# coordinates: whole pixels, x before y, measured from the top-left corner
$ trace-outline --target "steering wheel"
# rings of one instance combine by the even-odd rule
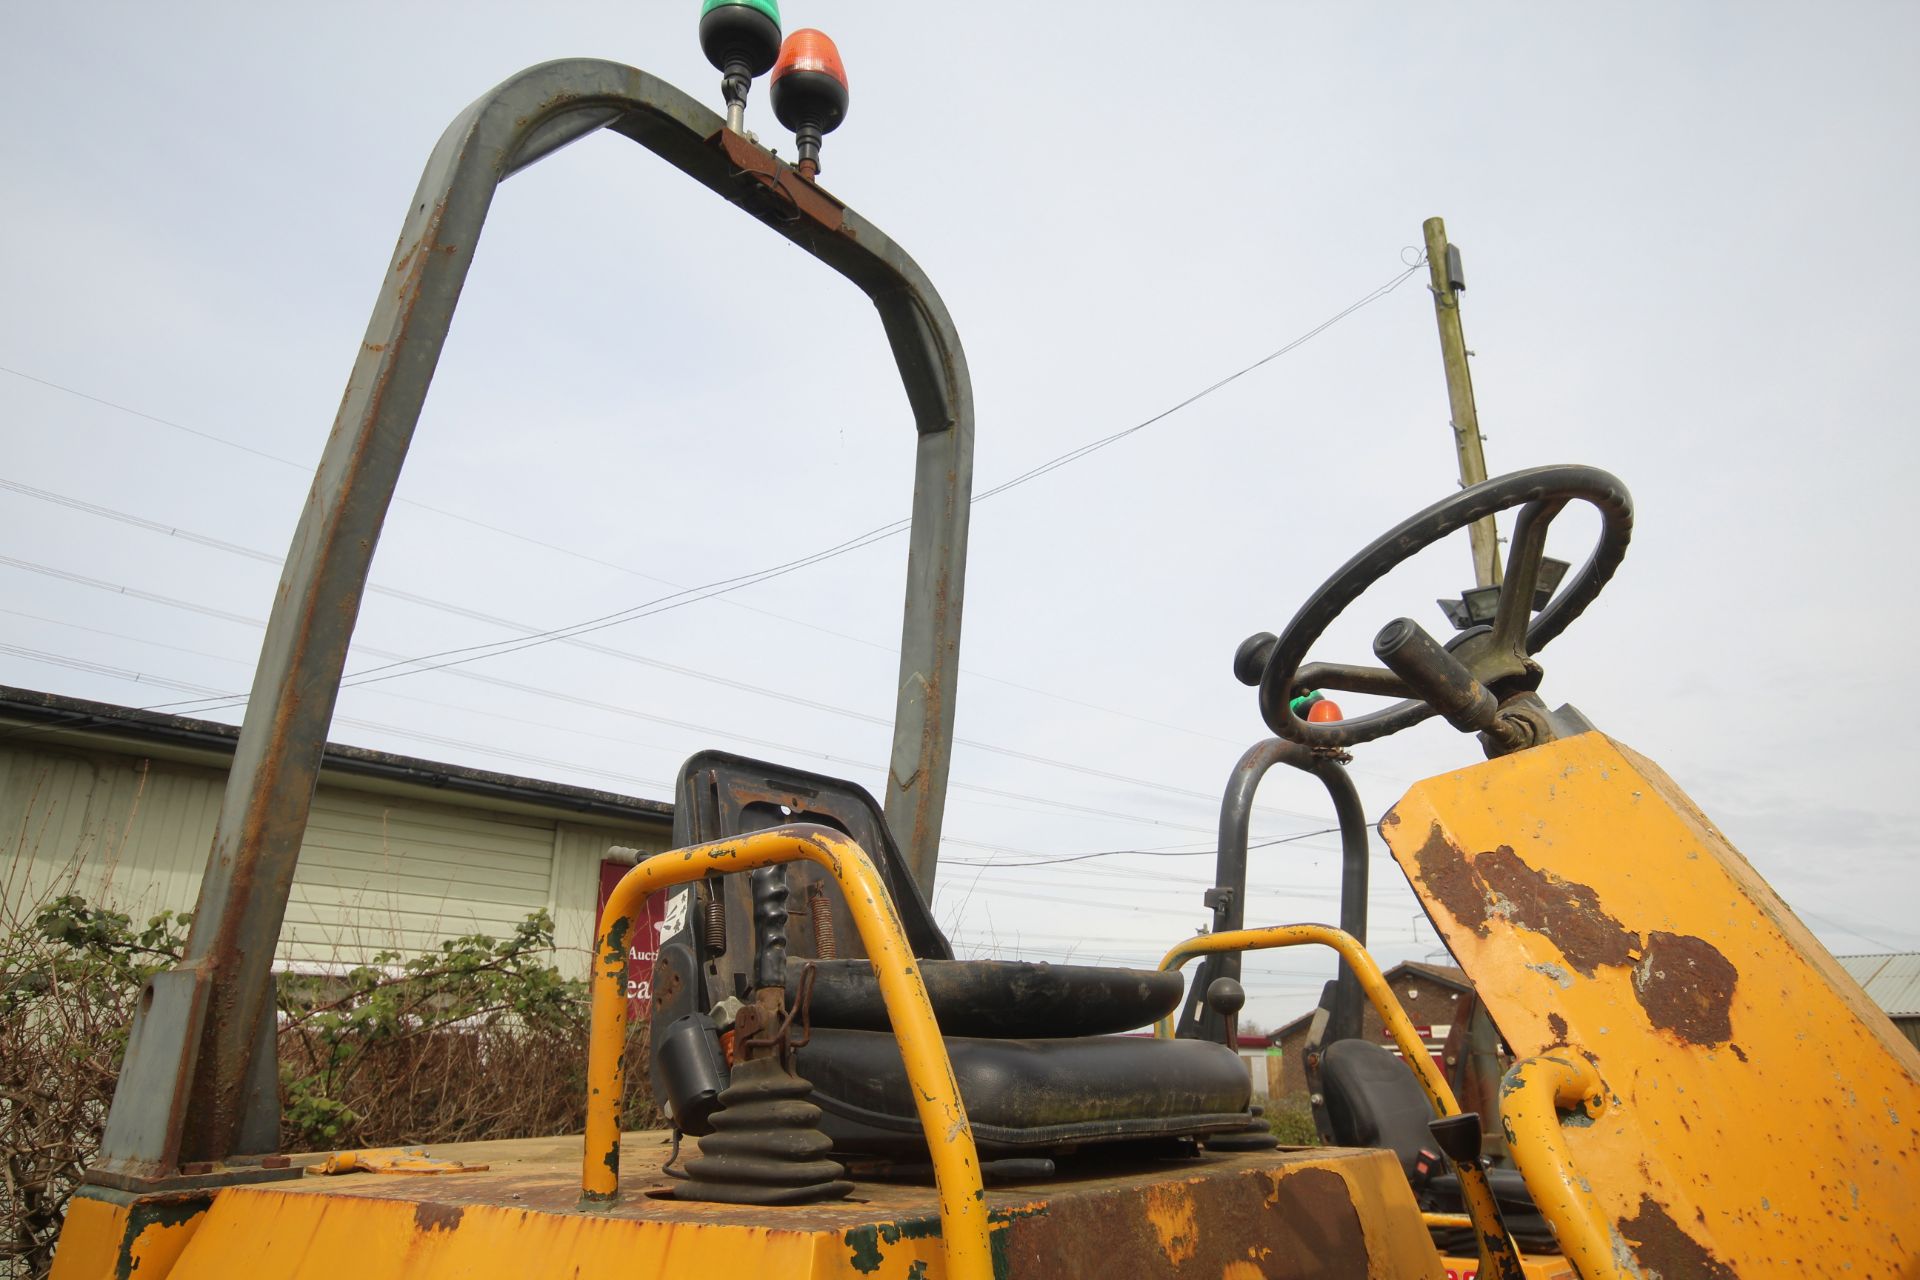
[[[1347,562],[1308,599],[1278,638],[1262,632],[1243,643],[1235,657],[1235,674],[1245,683],[1259,686],[1262,717],[1277,735],[1313,748],[1338,749],[1390,735],[1443,712],[1453,719],[1462,699],[1486,699],[1488,686],[1502,695],[1537,687],[1541,669],[1531,659],[1584,612],[1623,561],[1632,529],[1632,502],[1624,484],[1604,470],[1575,464],[1532,468],[1487,480],[1435,503],[1396,526]],[[1520,505],[1497,611],[1493,625],[1464,632],[1443,652],[1415,623],[1402,619],[1384,628],[1375,642],[1376,654],[1401,670],[1424,663],[1426,677],[1413,684],[1392,669],[1324,663],[1302,665],[1308,651],[1337,617],[1373,583],[1426,547],[1480,519]],[[1577,574],[1529,624],[1549,526],[1570,500],[1583,500],[1598,509],[1603,523],[1595,550]],[[1288,705],[1296,689],[1321,688],[1402,698],[1397,705],[1338,723],[1308,723]]]

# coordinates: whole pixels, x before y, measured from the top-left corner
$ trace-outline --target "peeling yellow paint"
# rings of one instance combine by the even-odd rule
[[[1156,1234],[1161,1251],[1175,1268],[1196,1255],[1199,1245],[1196,1213],[1192,1195],[1184,1185],[1151,1187],[1146,1196],[1147,1216]]]
[[[1597,1087],[1546,1112],[1561,1151],[1522,1141],[1513,1152],[1545,1213],[1555,1185],[1578,1187],[1593,1203],[1591,1231],[1610,1254],[1617,1239],[1628,1267],[1716,1276],[1772,1274],[1780,1258],[1848,1258],[1858,1274],[1902,1275],[1913,1265],[1914,1215],[1852,1213],[1853,1187],[1865,1203],[1911,1206],[1920,1175],[1920,1135],[1855,1106],[1860,1097],[1904,1098],[1920,1109],[1920,1052],[1904,1039],[1751,866],[1658,767],[1599,733],[1587,733],[1417,783],[1381,830],[1428,912],[1518,1058],[1575,1057]]]

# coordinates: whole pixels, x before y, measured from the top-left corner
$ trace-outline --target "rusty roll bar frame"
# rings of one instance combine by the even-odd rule
[[[127,1189],[178,1184],[181,1165],[276,1149],[278,1121],[271,968],[350,639],[381,529],[495,190],[504,179],[573,141],[605,128],[641,145],[824,262],[864,290],[878,310],[910,403],[918,438],[894,737],[885,802],[887,819],[921,888],[931,893],[949,765],[972,477],[973,404],[964,355],[945,306],[919,266],[886,235],[685,94],[651,75],[617,63],[580,59],[546,63],[517,74],[472,104],[441,135],[412,200],[286,562],[261,652],[184,959],[144,989],[102,1147],[89,1181]]]
[[[1206,897],[1214,912],[1211,928],[1215,934],[1244,928],[1251,816],[1254,798],[1265,774],[1278,763],[1312,774],[1324,784],[1335,809],[1343,849],[1339,927],[1365,947],[1368,906],[1368,858],[1371,833],[1356,786],[1340,759],[1280,738],[1268,738],[1250,747],[1236,763],[1224,792],[1219,815],[1215,885]],[[1241,978],[1241,953],[1227,950],[1207,956],[1193,982],[1178,1023],[1178,1035],[1226,1041],[1225,1016],[1206,1005],[1204,997],[1210,982],[1222,977]],[[1363,997],[1355,973],[1342,959],[1336,982],[1325,1041],[1360,1037]]]
[[[652,856],[625,874],[614,888],[602,913],[596,942],[582,1190],[583,1208],[608,1208],[619,1199],[619,1115],[624,1092],[624,1052],[631,1007],[625,991],[628,939],[649,893],[710,875],[746,871],[796,860],[812,861],[828,872],[839,886],[871,963],[901,1054],[934,1169],[948,1276],[956,1280],[989,1280],[993,1274],[984,1191],[976,1145],[922,977],[885,884],[867,854],[845,834],[815,824],[794,824]]]
[[[1356,938],[1341,930],[1319,924],[1301,924],[1201,934],[1169,949],[1158,968],[1176,971],[1195,956],[1307,945],[1324,945],[1335,950],[1354,975],[1425,1092],[1438,1119],[1461,1114],[1455,1095],[1370,955]],[[1479,1250],[1481,1274],[1497,1280],[1526,1280],[1518,1245],[1505,1228],[1486,1173],[1477,1161],[1448,1159],[1459,1181],[1468,1217],[1472,1219]],[[1167,1038],[1174,1034],[1171,1015],[1155,1025],[1156,1037]]]

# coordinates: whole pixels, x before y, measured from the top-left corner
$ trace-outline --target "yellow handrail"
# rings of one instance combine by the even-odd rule
[[[1348,965],[1440,1117],[1460,1115],[1457,1100],[1369,953],[1348,933],[1328,925],[1302,924],[1200,934],[1173,947],[1160,962],[1161,971],[1176,970],[1197,955],[1308,945],[1324,945],[1333,948]],[[1465,1207],[1478,1228],[1482,1275],[1520,1280],[1524,1273],[1518,1249],[1510,1234],[1503,1230],[1499,1213],[1484,1171],[1477,1164],[1454,1162]],[[1170,1038],[1174,1032],[1171,1013],[1155,1025],[1156,1038]]]
[[[1502,1079],[1500,1109],[1511,1153],[1538,1208],[1552,1223],[1563,1254],[1574,1264],[1583,1280],[1625,1280],[1627,1274],[1616,1254],[1612,1224],[1585,1181],[1576,1174],[1563,1135],[1559,1112],[1582,1109],[1591,1117],[1604,1106],[1604,1086],[1589,1061],[1569,1054],[1565,1057],[1534,1057],[1515,1064]]]
[[[606,1205],[618,1199],[619,1115],[624,1086],[623,1050],[628,1031],[629,1003],[625,990],[629,933],[648,894],[716,873],[739,872],[791,860],[811,860],[832,875],[841,890],[871,962],[902,1057],[934,1167],[948,1275],[952,1280],[991,1280],[987,1210],[977,1152],[953,1072],[923,981],[884,883],[866,853],[846,835],[819,825],[795,824],[655,855],[626,872],[612,892],[599,920],[593,975],[585,1152],[582,1171],[583,1203]]]
[[[1335,949],[1357,977],[1367,997],[1381,1017],[1387,1031],[1418,1078],[1437,1114],[1444,1116],[1460,1114],[1457,1101],[1404,1011],[1400,1008],[1376,963],[1357,940],[1343,931],[1326,925],[1301,924],[1203,934],[1187,940],[1170,949],[1159,965],[1160,970],[1178,969],[1197,955],[1304,945],[1324,945]],[[1171,1038],[1174,1018],[1170,1014],[1155,1025],[1156,1037]]]

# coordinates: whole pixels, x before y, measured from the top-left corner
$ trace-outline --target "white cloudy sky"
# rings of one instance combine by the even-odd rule
[[[1145,418],[1284,344],[1398,274],[1425,217],[1442,213],[1467,262],[1465,314],[1493,470],[1567,460],[1607,466],[1632,487],[1641,517],[1628,563],[1594,612],[1547,653],[1548,692],[1667,765],[1838,953],[1917,947],[1912,718],[1914,398],[1919,10],[1909,5],[917,5],[789,0],[787,26],[820,25],[839,39],[854,89],[849,121],[826,145],[824,183],[899,240],[939,285],[965,340],[978,404],[978,488]],[[421,164],[454,113],[521,65],[568,54],[629,61],[719,103],[694,37],[695,3],[9,6],[0,18],[0,472],[0,682],[143,706],[246,685],[283,554]],[[509,183],[498,198],[374,568],[376,584],[457,609],[370,595],[349,666],[489,640],[576,621],[836,543],[908,510],[912,430],[875,315],[852,286],[624,141],[594,137]],[[1274,628],[1349,551],[1454,484],[1430,299],[1418,278],[1282,359],[1123,442],[975,508],[958,734],[1057,764],[958,747],[936,911],[966,953],[1147,962],[1200,923],[1210,858],[1116,857],[1032,868],[1033,855],[1209,846],[1225,773],[1264,727],[1227,661],[1243,635]],[[679,759],[718,744],[880,783],[905,551],[897,538],[756,588],[594,635],[626,658],[559,644],[344,693],[336,740],[665,799]],[[1359,659],[1378,624],[1403,611],[1443,628],[1430,602],[1469,576],[1464,537],[1383,583],[1326,640],[1324,657]],[[1256,854],[1251,919],[1333,916],[1337,846],[1324,835]],[[1356,771],[1375,814],[1415,778],[1477,759],[1473,744],[1437,722],[1361,752]],[[1431,957],[1438,946],[1382,849],[1374,864],[1373,943],[1385,960]],[[1293,953],[1249,964],[1253,1015],[1271,1023],[1305,1008],[1328,963]],[[1276,775],[1263,790],[1256,839],[1326,825],[1317,783]],[[1593,525],[1569,515],[1553,550],[1578,560]],[[790,155],[761,90],[749,123]]]

